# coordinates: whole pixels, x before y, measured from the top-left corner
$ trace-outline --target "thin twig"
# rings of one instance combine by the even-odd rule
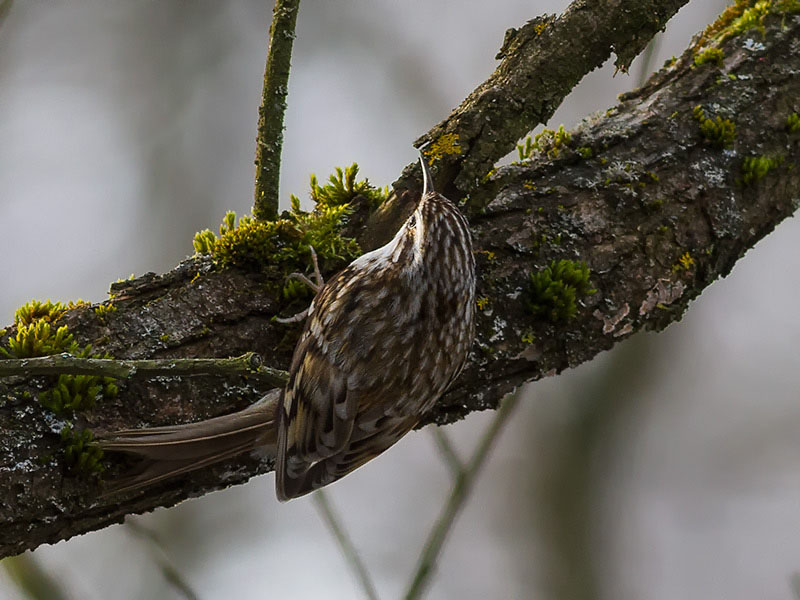
[[[333,534],[348,564],[356,575],[367,598],[371,600],[378,600],[378,594],[366,568],[359,556],[352,542],[349,538],[337,515],[335,514],[324,490],[317,490],[312,497],[323,519]]]
[[[431,530],[420,557],[404,600],[412,600],[420,598],[433,573],[435,565],[444,543],[457,515],[468,497],[476,477],[485,460],[492,445],[507,419],[512,413],[522,395],[518,389],[501,404],[468,463],[456,479],[449,497],[439,517]]]
[[[172,563],[164,545],[156,533],[138,523],[137,521],[129,519],[124,523],[130,530],[145,540],[148,546],[150,556],[158,566],[162,574],[166,580],[189,600],[199,600],[199,596],[195,592]]]
[[[275,387],[282,387],[289,378],[286,372],[261,365],[261,358],[255,353],[251,352],[237,357],[217,359],[209,358],[177,359],[119,360],[111,359],[79,358],[66,353],[42,357],[19,359],[0,359],[0,376],[32,376],[68,374],[105,376],[123,379],[134,377],[216,375],[223,376],[242,375]]]
[[[299,0],[276,0],[273,13],[273,20],[270,29],[270,44],[266,64],[257,135],[255,196],[253,214],[256,219],[263,220],[276,219],[278,212],[280,169],[284,116],[286,105],[292,48],[294,39]]]
[[[434,440],[443,458],[453,477],[458,477],[463,470],[464,466],[461,460],[458,456],[449,438],[440,426],[434,426],[431,430]]]

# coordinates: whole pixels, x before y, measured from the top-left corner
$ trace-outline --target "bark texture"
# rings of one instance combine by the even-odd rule
[[[548,116],[588,67],[583,67],[544,108],[536,108],[500,136],[490,117],[460,155],[446,158],[438,176],[455,199],[467,196],[478,261],[480,298],[486,299],[478,316],[478,337],[463,375],[427,417],[426,422],[448,423],[476,410],[492,408],[515,386],[581,363],[642,328],[660,329],[680,318],[691,299],[719,277],[726,275],[740,257],[800,204],[800,133],[790,133],[786,117],[800,109],[800,15],[767,16],[763,34],[755,29],[724,42],[724,63],[695,65],[693,48],[606,114],[585,120],[554,159],[544,156],[482,176],[481,170],[509,150],[509,142]],[[164,275],[151,274],[113,286],[117,311],[101,317],[88,306],[71,310],[60,319],[82,344],[90,343],[118,358],[221,357],[256,351],[270,367],[286,369],[299,329],[270,322],[281,306],[262,275],[218,269],[207,258],[191,258]],[[270,457],[246,456],[127,496],[102,498],[97,481],[73,476],[64,470],[58,433],[63,425],[33,399],[52,379],[0,378],[0,557],[119,522],[127,515],[144,512],[246,480],[271,469]],[[121,385],[120,395],[79,418],[81,424],[98,430],[195,421],[241,409],[265,394],[267,386],[243,377],[134,378]],[[530,316],[524,305],[528,276],[560,258],[587,261],[595,293],[581,300],[576,318],[559,324]],[[695,107],[701,105],[707,118],[727,118],[736,123],[736,137],[730,148],[719,148],[702,135]],[[776,166],[759,180],[744,184],[743,169],[746,157],[774,157]],[[403,211],[388,210],[365,226],[375,241],[398,224]],[[409,168],[398,182],[393,204],[402,206],[415,188]],[[496,105],[513,102],[515,82],[500,78],[496,85]],[[479,103],[453,120],[474,123],[490,109]],[[527,45],[514,46],[515,35],[503,45],[506,61]],[[638,38],[619,47],[641,48]],[[623,64],[629,60],[628,50],[618,50]],[[620,43],[607,36],[608,49]],[[590,10],[577,3],[574,11]]]

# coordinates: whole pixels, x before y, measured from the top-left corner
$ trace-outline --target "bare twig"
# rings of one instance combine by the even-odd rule
[[[464,466],[461,460],[458,456],[449,438],[440,426],[430,428],[436,445],[453,477],[458,477],[462,471]]]
[[[333,534],[346,561],[356,575],[366,596],[370,600],[378,600],[378,595],[373,583],[365,566],[361,560],[352,542],[341,524],[330,503],[324,490],[318,490],[313,494],[312,498],[323,519]]]
[[[253,214],[257,219],[267,220],[276,218],[278,213],[280,169],[284,116],[286,105],[292,48],[294,39],[299,0],[276,0],[273,13],[273,20],[270,30],[270,43],[265,72],[257,135],[255,196]]]
[[[288,379],[288,375],[285,371],[262,366],[260,357],[252,352],[236,357],[217,359],[204,358],[192,359],[168,359],[124,360],[85,358],[79,358],[66,353],[55,355],[25,359],[10,359],[0,360],[0,377],[9,376],[33,376],[67,374],[104,376],[124,379],[133,377],[217,375],[243,375],[276,387],[282,387]]]
[[[199,600],[199,596],[195,592],[173,564],[163,543],[156,533],[138,523],[136,520],[128,519],[125,524],[131,531],[143,539],[147,543],[149,554],[160,570],[165,579],[188,600]]]
[[[484,464],[493,443],[498,436],[504,424],[517,405],[521,396],[520,390],[507,397],[500,406],[466,466],[458,475],[448,498],[439,517],[432,528],[421,554],[410,585],[404,599],[409,600],[420,598],[433,573],[437,560],[447,536],[459,512],[469,495],[479,470]]]

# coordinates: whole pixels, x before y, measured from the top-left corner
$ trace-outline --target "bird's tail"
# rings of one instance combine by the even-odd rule
[[[223,461],[245,452],[264,446],[274,447],[276,441],[275,412],[280,396],[280,390],[273,390],[256,403],[238,412],[190,424],[138,429],[120,430],[97,435],[97,440],[105,452],[120,452],[142,459],[133,470],[114,480],[109,481],[103,493],[104,496],[138,489],[177,475]]]

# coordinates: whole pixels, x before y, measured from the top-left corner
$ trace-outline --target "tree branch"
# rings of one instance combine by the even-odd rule
[[[293,42],[295,37],[296,20],[299,7],[299,0],[276,0],[273,12],[273,20],[270,30],[270,42],[265,72],[261,106],[260,104],[255,165],[256,169],[255,194],[253,214],[257,219],[265,220],[275,219],[278,214],[281,152],[283,140],[283,127]]]
[[[68,354],[62,354],[25,359],[14,359],[0,360],[0,376],[13,376],[32,377],[44,375],[72,374],[77,375],[90,375],[125,379],[133,377],[155,377],[159,376],[182,377],[202,375],[229,376],[248,376],[265,385],[282,387],[288,379],[288,372],[261,366],[261,359],[257,354],[250,352],[238,357],[215,359],[177,359],[121,360],[74,357]]]
[[[722,42],[723,64],[694,65],[694,47],[605,115],[584,122],[554,158],[542,157],[500,169],[487,178],[457,179],[469,195],[483,309],[479,312],[477,340],[465,372],[423,422],[450,422],[472,411],[496,407],[501,398],[520,384],[583,362],[642,328],[660,329],[680,318],[689,302],[718,277],[726,275],[738,258],[796,209],[800,187],[800,139],[786,127],[800,94],[800,15],[767,16],[763,34],[755,29]],[[263,275],[216,268],[209,259],[195,256],[164,275],[151,274],[112,286],[114,311],[101,318],[90,306],[75,307],[60,318],[81,345],[89,343],[119,359],[218,357],[257,352],[276,370],[288,366],[300,326],[281,326],[270,319],[281,310],[281,299],[266,291],[279,283]],[[97,481],[75,477],[64,470],[58,433],[63,425],[33,399],[52,384],[52,377],[0,378],[0,482],[4,491],[0,511],[0,555],[9,555],[121,521],[125,517],[244,481],[273,467],[269,458],[248,455],[123,497],[101,498]],[[271,387],[247,377],[161,377],[125,380],[119,394],[83,417],[77,425],[104,430],[195,421],[240,409],[256,401]],[[574,320],[552,323],[527,313],[524,301],[529,275],[562,258],[588,261],[595,293],[582,301]],[[735,120],[737,134],[731,148],[718,148],[703,136],[695,109],[700,104],[708,117]],[[774,157],[763,178],[745,177],[746,157]],[[498,103],[513,102],[514,91],[498,80]],[[474,140],[490,139],[497,122],[490,120]],[[0,340],[6,348],[13,326]],[[407,170],[397,189],[409,182]],[[452,182],[465,170],[452,170]],[[482,107],[468,117],[475,123]],[[557,64],[561,59],[557,53],[548,57]]]
[[[500,159],[513,150],[517,141],[538,125],[547,123],[564,99],[586,74],[603,65],[613,52],[617,55],[616,66],[624,71],[650,40],[688,0],[575,0],[560,17],[551,16],[537,17],[518,29],[509,29],[497,57],[502,60],[492,75],[478,87],[445,119],[416,141],[416,146],[449,138],[455,142],[449,151],[435,152],[435,188],[453,200],[465,198],[471,211],[481,208],[471,198],[477,182],[481,181]],[[363,248],[372,249],[388,241],[411,210],[422,188],[415,162],[405,168],[399,180],[393,184],[394,191],[390,201],[372,215],[368,227],[359,237]]]

